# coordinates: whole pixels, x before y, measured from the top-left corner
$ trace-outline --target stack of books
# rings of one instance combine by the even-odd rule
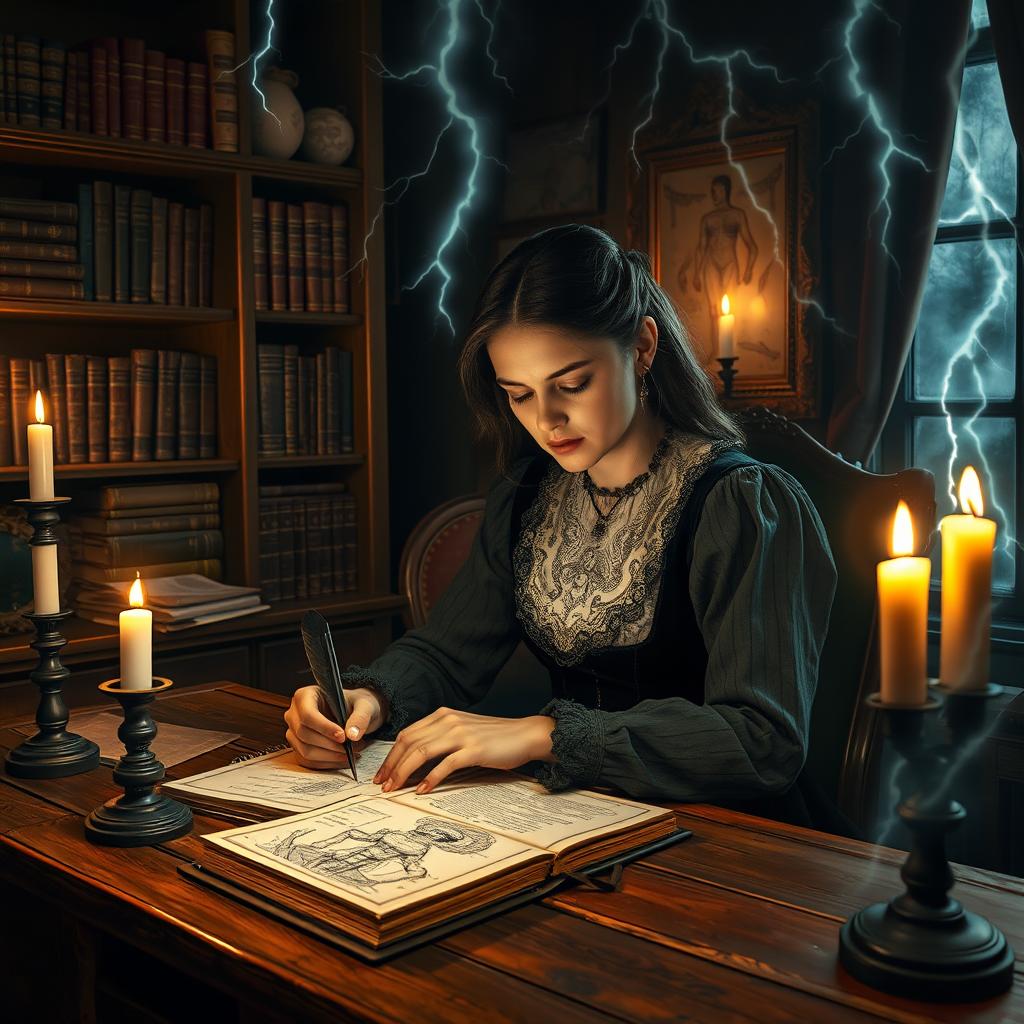
[[[352,353],[330,345],[314,356],[300,355],[297,344],[257,344],[257,363],[259,398],[259,455],[271,457],[302,455],[329,455],[354,452],[353,376]]]
[[[219,513],[219,486],[214,482],[106,486],[81,494],[75,508],[88,510],[69,517],[74,582],[88,584],[133,581],[138,571],[146,582],[153,578],[197,573],[213,579],[221,579],[223,542]]]
[[[81,258],[79,242],[79,209],[74,203],[32,199],[0,198],[0,297],[60,298],[84,298],[85,265]]]
[[[48,353],[41,359],[0,355],[0,465],[27,465],[27,427],[37,389],[43,392],[45,413],[54,430],[54,460],[56,464],[216,458],[217,452],[217,366],[215,356],[172,350],[135,349],[125,356]]]
[[[146,607],[152,611],[154,629],[161,632],[173,632],[248,615],[268,609],[269,605],[261,603],[258,588],[224,585],[197,574],[144,578],[143,589]],[[75,600],[75,609],[78,616],[106,625],[117,625],[119,613],[127,607],[130,582],[107,582],[81,587]]]
[[[212,29],[204,33],[201,60],[185,60],[148,48],[141,38],[101,37],[69,50],[64,42],[31,34],[3,34],[0,52],[0,124],[36,129],[77,131],[106,137],[238,152],[238,107],[234,34]]]
[[[344,203],[329,204],[312,201],[293,203],[254,197],[252,205],[252,228],[255,278],[254,297],[256,310],[348,313],[350,309],[348,221],[348,208]]]

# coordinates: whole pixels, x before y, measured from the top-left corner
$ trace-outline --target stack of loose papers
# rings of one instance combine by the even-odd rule
[[[145,606],[153,612],[154,628],[162,632],[172,632],[255,613],[270,608],[261,600],[258,588],[223,584],[197,573],[143,579]],[[119,612],[129,607],[128,593],[131,581],[83,584],[74,602],[77,615],[105,625],[117,625]]]

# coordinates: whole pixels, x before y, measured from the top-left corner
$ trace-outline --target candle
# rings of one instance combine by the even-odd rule
[[[983,500],[980,482],[973,467],[967,466],[960,477],[959,498],[963,514],[947,515],[940,523],[942,542],[942,577],[940,665],[940,682],[953,689],[974,689],[986,686],[989,680],[992,560],[997,523],[983,516]]]
[[[122,689],[146,689],[152,687],[152,612],[142,607],[144,601],[141,582],[137,572],[137,578],[131,586],[129,598],[130,608],[121,612],[119,616],[120,646],[120,685]]]
[[[44,614],[55,614],[60,612],[60,603],[58,579],[57,544],[31,545],[33,585],[33,604],[35,613]]]
[[[733,337],[735,321],[735,316],[730,311],[730,300],[726,293],[722,298],[721,305],[722,314],[719,318],[719,337],[718,358],[729,358],[734,357],[734,342]]]
[[[894,520],[890,552],[895,557],[878,563],[877,570],[881,667],[881,700],[886,704],[909,705],[924,703],[927,693],[926,649],[930,559],[923,557],[912,557],[914,546],[913,525],[908,506],[900,500]]]
[[[53,452],[53,439],[52,426],[44,422],[44,412],[41,392],[37,390],[35,400],[35,417],[37,422],[28,426],[29,483],[30,499],[36,501],[54,499]]]

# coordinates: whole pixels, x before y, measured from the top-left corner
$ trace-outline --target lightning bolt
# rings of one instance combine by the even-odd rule
[[[274,0],[268,0],[265,12],[267,21],[266,42],[260,50],[253,53],[229,71],[222,71],[218,76],[218,80],[226,75],[235,74],[251,62],[252,66],[252,75],[251,82],[253,89],[260,98],[264,111],[273,117],[279,129],[282,127],[279,118],[267,105],[265,94],[259,84],[259,61],[273,49],[273,34],[276,24],[273,15],[273,8]]]

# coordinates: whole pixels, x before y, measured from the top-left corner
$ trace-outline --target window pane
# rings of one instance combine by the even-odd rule
[[[972,11],[972,24],[975,29],[985,27],[989,25],[989,15],[987,5],[987,0],[973,0]]]
[[[979,380],[988,399],[1013,399],[1015,390],[1016,358],[1016,259],[1013,239],[955,241],[937,244],[933,247],[913,351],[912,372],[913,397],[926,400],[940,400],[946,375],[951,375],[947,396],[950,400],[979,398]],[[966,349],[967,355],[951,366],[951,360],[971,336],[976,331],[977,343]]]
[[[996,549],[993,564],[993,585],[995,592],[1011,592],[1015,587],[1016,488],[1016,429],[1014,419],[999,417],[980,417],[971,427],[978,440],[968,433],[966,417],[953,418],[952,428],[958,439],[958,455],[953,467],[953,493],[958,489],[960,473],[966,465],[973,465],[981,478],[986,516],[997,522]],[[919,417],[914,421],[913,464],[931,471],[935,475],[938,519],[960,509],[950,494],[950,458],[952,444],[944,417]],[[933,579],[940,580],[939,537],[933,539]],[[981,461],[982,450],[986,461]]]
[[[1000,218],[999,209],[1012,218],[1016,211],[1016,147],[1011,130],[996,63],[985,63],[966,67],[964,74],[950,165],[940,223],[967,222],[974,223]],[[972,184],[970,174],[973,168],[980,182]]]

